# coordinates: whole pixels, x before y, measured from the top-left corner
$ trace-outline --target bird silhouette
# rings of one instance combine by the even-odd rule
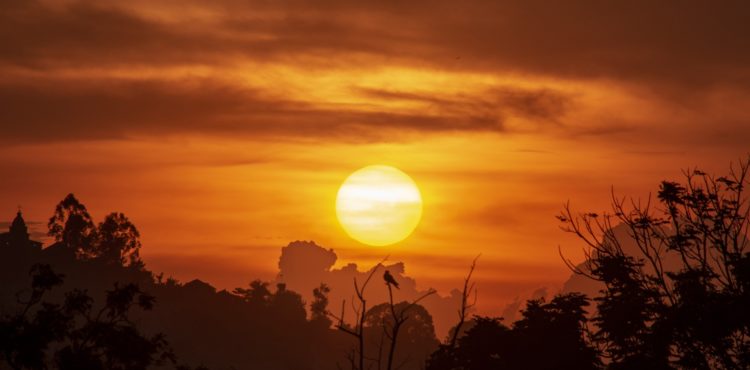
[[[398,283],[388,270],[386,270],[383,276],[384,279],[387,285],[392,285],[396,288],[399,289],[399,285]]]

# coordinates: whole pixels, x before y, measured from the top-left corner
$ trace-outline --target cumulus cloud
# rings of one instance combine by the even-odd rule
[[[353,282],[355,278],[360,285],[365,281],[372,270],[367,268],[361,270],[357,264],[351,263],[338,268],[332,268],[338,258],[332,249],[326,249],[310,241],[295,241],[282,248],[279,264],[278,281],[286,283],[289,288],[298,292],[309,302],[312,300],[312,290],[324,282],[331,288],[329,309],[337,313],[345,300],[346,318],[355,317],[351,305],[354,294]],[[388,270],[399,281],[400,289],[394,292],[396,301],[413,300],[426,293],[427,289],[418,289],[416,280],[406,274],[406,266],[400,262],[384,264],[383,268],[376,272],[366,289],[366,296],[369,307],[388,301],[388,292],[382,277],[383,271]],[[456,322],[456,313],[461,301],[461,293],[455,289],[447,296],[434,295],[427,298],[422,303],[432,315],[435,321],[436,333],[439,338],[447,335],[448,331]]]

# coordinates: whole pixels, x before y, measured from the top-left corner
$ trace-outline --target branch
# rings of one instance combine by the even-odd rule
[[[460,331],[465,322],[466,317],[468,310],[476,304],[476,291],[474,282],[470,284],[473,273],[476,267],[476,263],[481,254],[479,254],[474,259],[470,267],[470,269],[464,281],[461,306],[458,313],[459,317],[458,323],[456,326],[449,342],[449,348],[454,349]],[[472,289],[475,293],[475,299],[470,305],[468,302],[469,296],[472,294]]]

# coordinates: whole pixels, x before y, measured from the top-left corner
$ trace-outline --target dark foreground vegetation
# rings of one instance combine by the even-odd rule
[[[366,281],[354,281],[356,317],[345,320],[328,302],[329,288],[322,281],[309,304],[283,284],[274,285],[258,280],[228,293],[198,280],[182,283],[150,272],[140,258],[139,232],[124,214],[112,213],[97,225],[73,194],[60,201],[47,227],[55,242],[46,248],[31,240],[20,211],[7,233],[0,234],[0,369],[199,369],[380,369],[480,370],[503,369],[750,369],[750,254],[748,248],[747,162],[741,162],[720,178],[696,170],[686,171],[684,182],[662,182],[656,199],[634,200],[613,197],[611,213],[575,213],[567,206],[559,217],[566,231],[576,234],[587,246],[586,261],[577,265],[564,260],[575,273],[598,283],[598,292],[591,297],[578,293],[560,294],[549,300],[529,300],[518,321],[509,324],[497,317],[471,316],[475,291],[470,272],[465,281],[462,306],[457,308],[457,324],[445,340],[436,339],[431,316],[419,303],[422,298],[400,303],[392,294],[398,283],[387,273],[390,301],[368,306],[367,285],[382,282],[376,265]]]

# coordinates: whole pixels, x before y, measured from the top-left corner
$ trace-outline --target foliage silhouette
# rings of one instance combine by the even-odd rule
[[[135,344],[136,336],[130,335],[133,345],[114,348],[115,339],[134,333],[167,333],[174,354],[187,364],[223,369],[257,367],[267,369],[312,368],[331,369],[340,361],[345,342],[339,332],[306,317],[305,303],[298,294],[277,283],[272,290],[268,282],[253,281],[247,289],[236,289],[235,294],[224,291],[218,292],[210,285],[197,280],[182,284],[173,278],[151,273],[140,260],[135,258],[140,247],[137,230],[123,214],[113,213],[95,228],[88,222],[85,231],[76,234],[74,226],[81,224],[69,220],[71,213],[89,221],[85,206],[70,194],[57,208],[50,224],[51,234],[60,236],[51,247],[42,249],[27,240],[19,242],[4,233],[0,247],[0,317],[9,318],[16,317],[16,292],[23,291],[23,303],[35,298],[29,312],[33,315],[44,307],[57,307],[52,313],[68,308],[75,302],[79,302],[74,321],[80,327],[69,327],[75,337],[47,337],[57,332],[53,330],[25,331],[27,340],[42,343],[27,358],[41,359],[37,367],[59,367],[71,364],[82,369],[95,364],[85,361],[92,358],[111,358],[104,366],[111,369],[119,352],[123,360],[137,361],[148,355],[147,346]],[[113,286],[124,293],[129,286],[138,286],[140,291],[157,298],[161,302],[150,310],[128,310],[128,320],[138,324],[138,330],[125,330],[118,320],[118,330],[105,331],[106,326],[98,324],[83,327],[84,316],[99,317],[99,310],[115,297],[106,292]],[[28,267],[38,263],[49,264],[66,277],[61,286],[70,293],[62,294],[61,288],[47,291],[28,289]],[[11,344],[22,342],[5,340],[0,349],[3,353],[18,353]],[[73,341],[86,336],[101,339],[95,352],[81,344],[91,345],[92,339]],[[62,351],[62,339],[72,343],[67,350]],[[104,353],[99,344],[112,344]],[[0,361],[0,368],[5,368],[6,361],[4,356]],[[148,302],[136,300],[133,308]],[[136,363],[129,363],[126,367],[137,368]],[[52,322],[62,323],[71,322],[59,319]],[[44,295],[44,303],[35,297]],[[45,348],[44,343],[55,344]]]
[[[328,314],[328,306],[329,302],[328,293],[330,292],[330,288],[325,283],[321,283],[319,287],[313,290],[314,301],[310,305],[311,317],[311,321],[317,323],[326,328],[330,327],[332,323]]]
[[[364,325],[370,348],[371,358],[378,364],[377,368],[385,369],[398,368],[410,363],[420,363],[431,353],[436,350],[439,343],[434,333],[434,327],[431,315],[425,308],[417,303],[404,301],[396,304],[384,303],[372,307],[367,313]]]
[[[92,240],[95,230],[93,221],[86,208],[71,192],[57,205],[54,214],[50,219],[48,223],[49,230],[48,235],[52,237],[58,242],[70,250],[75,252],[77,256],[88,256],[92,254]]]
[[[542,299],[529,301],[526,309],[522,311],[522,319],[518,321],[510,328],[502,324],[502,318],[486,317],[475,317],[471,326],[464,335],[459,337],[456,347],[444,345],[430,357],[427,363],[427,370],[445,370],[462,369],[469,370],[492,369],[596,369],[600,367],[600,363],[597,350],[586,341],[585,328],[587,321],[585,308],[589,304],[587,298],[582,295],[574,293],[555,297],[548,303]]]
[[[99,224],[96,230],[96,248],[95,253],[98,257],[102,258],[111,263],[118,263],[123,265],[130,264],[138,264],[140,261],[139,251],[141,247],[140,235],[134,224],[122,213],[113,212],[106,216],[104,221]]]
[[[591,213],[574,214],[568,205],[559,217],[566,230],[578,236],[588,246],[586,262],[579,267],[565,260],[574,271],[605,284],[601,296],[595,298],[598,309],[593,321],[596,325],[593,341],[600,346],[612,369],[634,369],[639,368],[668,369],[672,368],[723,369],[750,368],[750,308],[748,233],[750,206],[744,190],[747,185],[750,162],[746,160],[731,166],[727,176],[715,177],[697,169],[684,171],[685,182],[662,181],[657,197],[658,205],[653,205],[651,199],[641,201],[612,198],[612,213],[599,214]],[[624,249],[626,241],[616,233],[616,223],[627,230],[627,236],[635,245],[634,252]]]
[[[75,253],[77,258],[99,258],[111,263],[126,265],[142,268],[143,264],[140,259],[139,252],[141,245],[139,232],[133,223],[122,213],[113,212],[106,216],[95,228],[94,223],[85,206],[71,193],[66,196],[56,207],[55,212],[48,222],[49,234],[64,248]]]
[[[95,310],[93,300],[85,291],[75,290],[66,293],[63,305],[43,302],[43,296],[51,289],[62,284],[63,276],[54,272],[49,265],[36,265],[31,269],[32,281],[31,291],[26,299],[19,297],[22,308],[18,313],[3,316],[0,320],[0,346],[4,362],[13,369],[46,369],[51,363],[55,369],[65,370],[126,369],[145,369],[152,365],[159,365],[167,361],[174,362],[175,358],[162,334],[150,336],[143,335],[129,318],[130,311],[136,307],[145,310],[153,309],[154,297],[143,292],[134,284],[118,286],[107,292],[105,306]]]

